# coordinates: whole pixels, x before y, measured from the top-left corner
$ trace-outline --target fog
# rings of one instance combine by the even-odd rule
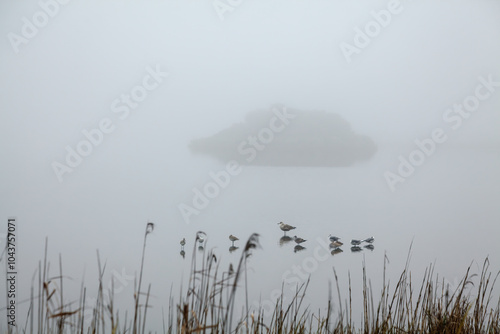
[[[285,106],[271,108],[271,112],[258,111],[247,114],[243,123],[239,123],[221,131],[211,137],[194,140],[189,144],[192,151],[211,155],[223,162],[234,160],[241,164],[247,164],[267,166],[324,166],[331,167],[348,166],[359,160],[365,160],[370,158],[376,150],[375,144],[367,137],[354,134],[348,123],[336,114],[314,111],[307,112],[290,109]]]
[[[384,257],[390,260],[389,276],[398,278],[410,251],[412,272],[421,276],[428,263],[436,263],[436,272],[455,285],[472,262],[476,272],[487,255],[494,270],[499,270],[500,131],[500,4],[495,1],[290,1],[233,1],[231,7],[221,7],[217,1],[134,1],[123,2],[31,1],[1,2],[0,98],[0,210],[2,218],[0,233],[6,233],[8,216],[17,218],[18,321],[25,322],[30,288],[43,256],[46,238],[52,277],[58,275],[58,257],[61,253],[68,300],[77,300],[83,280],[90,296],[98,287],[97,251],[106,268],[105,282],[117,271],[127,278],[115,300],[124,311],[133,306],[133,275],[139,271],[144,231],[148,220],[156,225],[148,236],[143,281],[152,286],[151,330],[161,332],[161,308],[167,306],[171,286],[175,294],[188,275],[196,230],[208,233],[205,249],[214,249],[224,266],[238,259],[244,241],[256,231],[263,249],[254,250],[249,271],[252,295],[273,301],[270,293],[291,275],[293,266],[304,266],[312,257],[316,264],[306,271],[313,281],[306,301],[315,309],[326,307],[325,289],[333,278],[332,266],[345,283],[349,271],[357,284],[364,259],[375,285],[381,280]],[[315,253],[331,233],[345,240],[375,237],[374,250],[353,253],[345,246],[342,253],[318,261]],[[305,250],[294,253],[292,244],[279,245],[283,233],[276,224],[281,221],[298,227],[287,235],[306,238]],[[230,254],[229,234],[238,235],[238,249]],[[298,274],[286,282],[290,290],[307,275]],[[180,239],[187,239],[185,259],[180,254]],[[7,327],[2,308],[0,328]]]

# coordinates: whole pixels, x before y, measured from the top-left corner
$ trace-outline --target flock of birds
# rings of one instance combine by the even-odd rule
[[[204,245],[206,237],[205,233],[201,231],[197,233],[198,248],[199,252],[204,250]],[[232,243],[230,247],[229,248],[229,252],[231,253],[240,248],[236,246],[235,247],[234,242],[239,240],[239,238],[231,234],[229,237],[229,239]],[[186,244],[186,240],[184,237],[180,242],[181,248],[180,254],[184,259],[185,255],[185,252],[184,247]]]
[[[297,244],[294,248],[294,253],[305,249],[301,244],[308,240],[295,236],[292,238],[286,235],[286,233],[297,228],[286,223],[280,222],[278,224],[280,228],[284,233],[283,237],[280,240],[280,246],[293,240]],[[363,250],[363,248],[370,250],[374,250],[373,242],[375,241],[374,237],[370,237],[365,239],[352,239],[350,243],[351,243],[351,252],[359,252]],[[329,237],[330,244],[329,245],[332,255],[338,254],[344,251],[340,248],[345,244],[339,240],[342,238],[330,234]]]
[[[293,240],[296,244],[294,248],[294,252],[298,252],[307,248],[300,244],[308,241],[295,235],[293,238],[285,234],[297,228],[279,221],[278,225],[280,229],[285,233],[280,239],[280,244],[281,246]],[[374,246],[373,243],[375,239],[372,237],[364,239],[352,239],[350,243],[351,245],[351,252],[359,252],[363,250],[363,248],[370,250],[374,250]],[[329,237],[331,254],[334,255],[344,252],[341,248],[344,244],[344,243],[340,241],[341,238],[330,234]],[[232,234],[228,236],[231,243],[229,250],[230,254],[239,248],[234,243],[240,239]],[[204,248],[204,244],[206,236],[203,232],[199,232],[197,236],[197,240],[199,244],[198,250],[202,251]],[[185,256],[184,246],[186,245],[186,239],[184,238],[180,241],[181,249],[180,255],[184,258]]]

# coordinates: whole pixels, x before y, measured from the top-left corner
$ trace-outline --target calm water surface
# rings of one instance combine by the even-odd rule
[[[260,300],[267,309],[274,303],[284,281],[284,295],[288,302],[298,285],[311,278],[304,304],[312,310],[325,310],[331,289],[334,311],[338,310],[337,295],[334,284],[333,267],[339,277],[342,299],[348,298],[348,277],[351,277],[354,310],[359,310],[362,301],[362,267],[364,262],[376,297],[382,286],[384,256],[388,259],[387,277],[394,285],[403,269],[409,253],[414,283],[418,285],[425,268],[433,262],[436,266],[435,271],[451,286],[457,285],[471,262],[473,272],[478,273],[483,260],[490,255],[492,271],[500,270],[498,234],[500,217],[498,206],[500,198],[500,156],[498,150],[440,149],[391,193],[382,173],[396,168],[399,154],[408,154],[413,147],[394,149],[380,149],[375,158],[369,162],[346,168],[275,168],[247,167],[189,224],[183,223],[176,204],[189,198],[191,187],[200,187],[209,180],[207,172],[219,170],[224,166],[214,162],[192,168],[171,182],[184,185],[185,192],[172,195],[165,189],[165,198],[148,197],[148,190],[144,189],[144,200],[154,207],[164,207],[166,211],[156,212],[154,232],[148,236],[143,289],[151,282],[151,307],[148,317],[151,328],[161,331],[162,309],[167,312],[171,289],[176,303],[181,289],[185,294],[196,230],[207,232],[206,250],[213,250],[221,269],[226,271],[230,263],[236,266],[247,238],[253,233],[259,233],[261,248],[253,251],[248,263],[248,281],[251,306]],[[130,310],[133,303],[133,276],[139,268],[145,222],[139,208],[133,206],[110,208],[121,222],[112,226],[98,217],[86,216],[88,205],[79,217],[78,210],[68,210],[68,217],[74,224],[51,226],[67,232],[67,238],[49,239],[50,275],[57,276],[57,253],[62,252],[65,274],[72,277],[65,287],[67,299],[78,300],[81,278],[85,281],[90,296],[98,287],[95,249],[99,248],[102,263],[106,263],[105,286],[109,286],[111,276],[115,276],[115,303],[122,310]],[[30,287],[39,259],[43,259],[43,238],[39,237],[32,247],[39,247],[40,253],[27,254],[20,243],[20,255],[25,275],[21,275],[21,285]],[[280,221],[296,226],[288,235],[307,239],[301,252],[294,252],[294,242],[279,244],[283,233],[276,224]],[[375,237],[374,249],[353,253],[350,249],[349,240]],[[329,234],[338,235],[345,244],[339,254],[331,255],[327,246]],[[235,244],[239,249],[230,253],[229,233],[241,238]],[[184,236],[187,240],[184,259],[180,254],[179,242]],[[19,301],[29,297],[29,288],[21,291]],[[203,175],[193,180],[192,174]],[[500,287],[494,291],[498,297]],[[114,191],[126,191],[119,187]]]

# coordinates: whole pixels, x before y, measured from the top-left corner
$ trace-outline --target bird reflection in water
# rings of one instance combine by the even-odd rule
[[[375,247],[374,246],[373,244],[367,244],[369,245],[365,245],[364,248],[369,249],[367,250],[373,251]]]
[[[279,240],[279,245],[282,246],[288,243],[293,240],[293,238],[289,236],[283,235],[285,236],[282,236]]]
[[[305,247],[300,245],[296,245],[294,248],[294,252],[299,252],[307,248]]]
[[[232,247],[229,247],[229,252],[231,253],[237,250],[239,247],[234,246],[230,246]]]
[[[185,252],[183,248],[180,252],[180,254],[184,260],[185,257]]]
[[[201,251],[199,252],[204,251],[204,247],[205,246],[201,245],[198,247],[198,251]]]
[[[351,248],[351,252],[359,252],[363,249],[362,248],[358,246],[354,246],[352,247]]]

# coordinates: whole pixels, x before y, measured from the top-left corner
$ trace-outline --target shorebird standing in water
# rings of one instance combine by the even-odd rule
[[[200,244],[203,244],[205,240],[206,236],[206,233],[201,231],[199,231],[196,238]]]
[[[339,241],[334,241],[330,243],[330,248],[337,248],[343,245],[343,243]]]
[[[278,223],[278,226],[279,224],[281,230],[285,232],[284,233],[286,236],[286,232],[292,230],[296,228],[296,227],[286,224],[282,222]]]
[[[366,242],[371,244],[372,243],[374,242],[374,237],[369,237],[369,238],[362,240],[362,242]]]
[[[293,238],[296,243],[299,244],[304,243],[302,242],[308,241],[304,239],[296,236],[293,237],[295,238]]]
[[[180,242],[181,248],[183,249],[186,243],[186,241],[184,237]]]
[[[235,236],[231,234],[229,237],[230,241],[232,242],[232,246],[234,246],[234,242],[240,239]]]
[[[329,238],[329,239],[331,242],[335,242],[340,240],[340,237],[332,236],[330,233]]]
[[[352,245],[356,246],[361,244],[362,240],[352,239],[351,242]]]

